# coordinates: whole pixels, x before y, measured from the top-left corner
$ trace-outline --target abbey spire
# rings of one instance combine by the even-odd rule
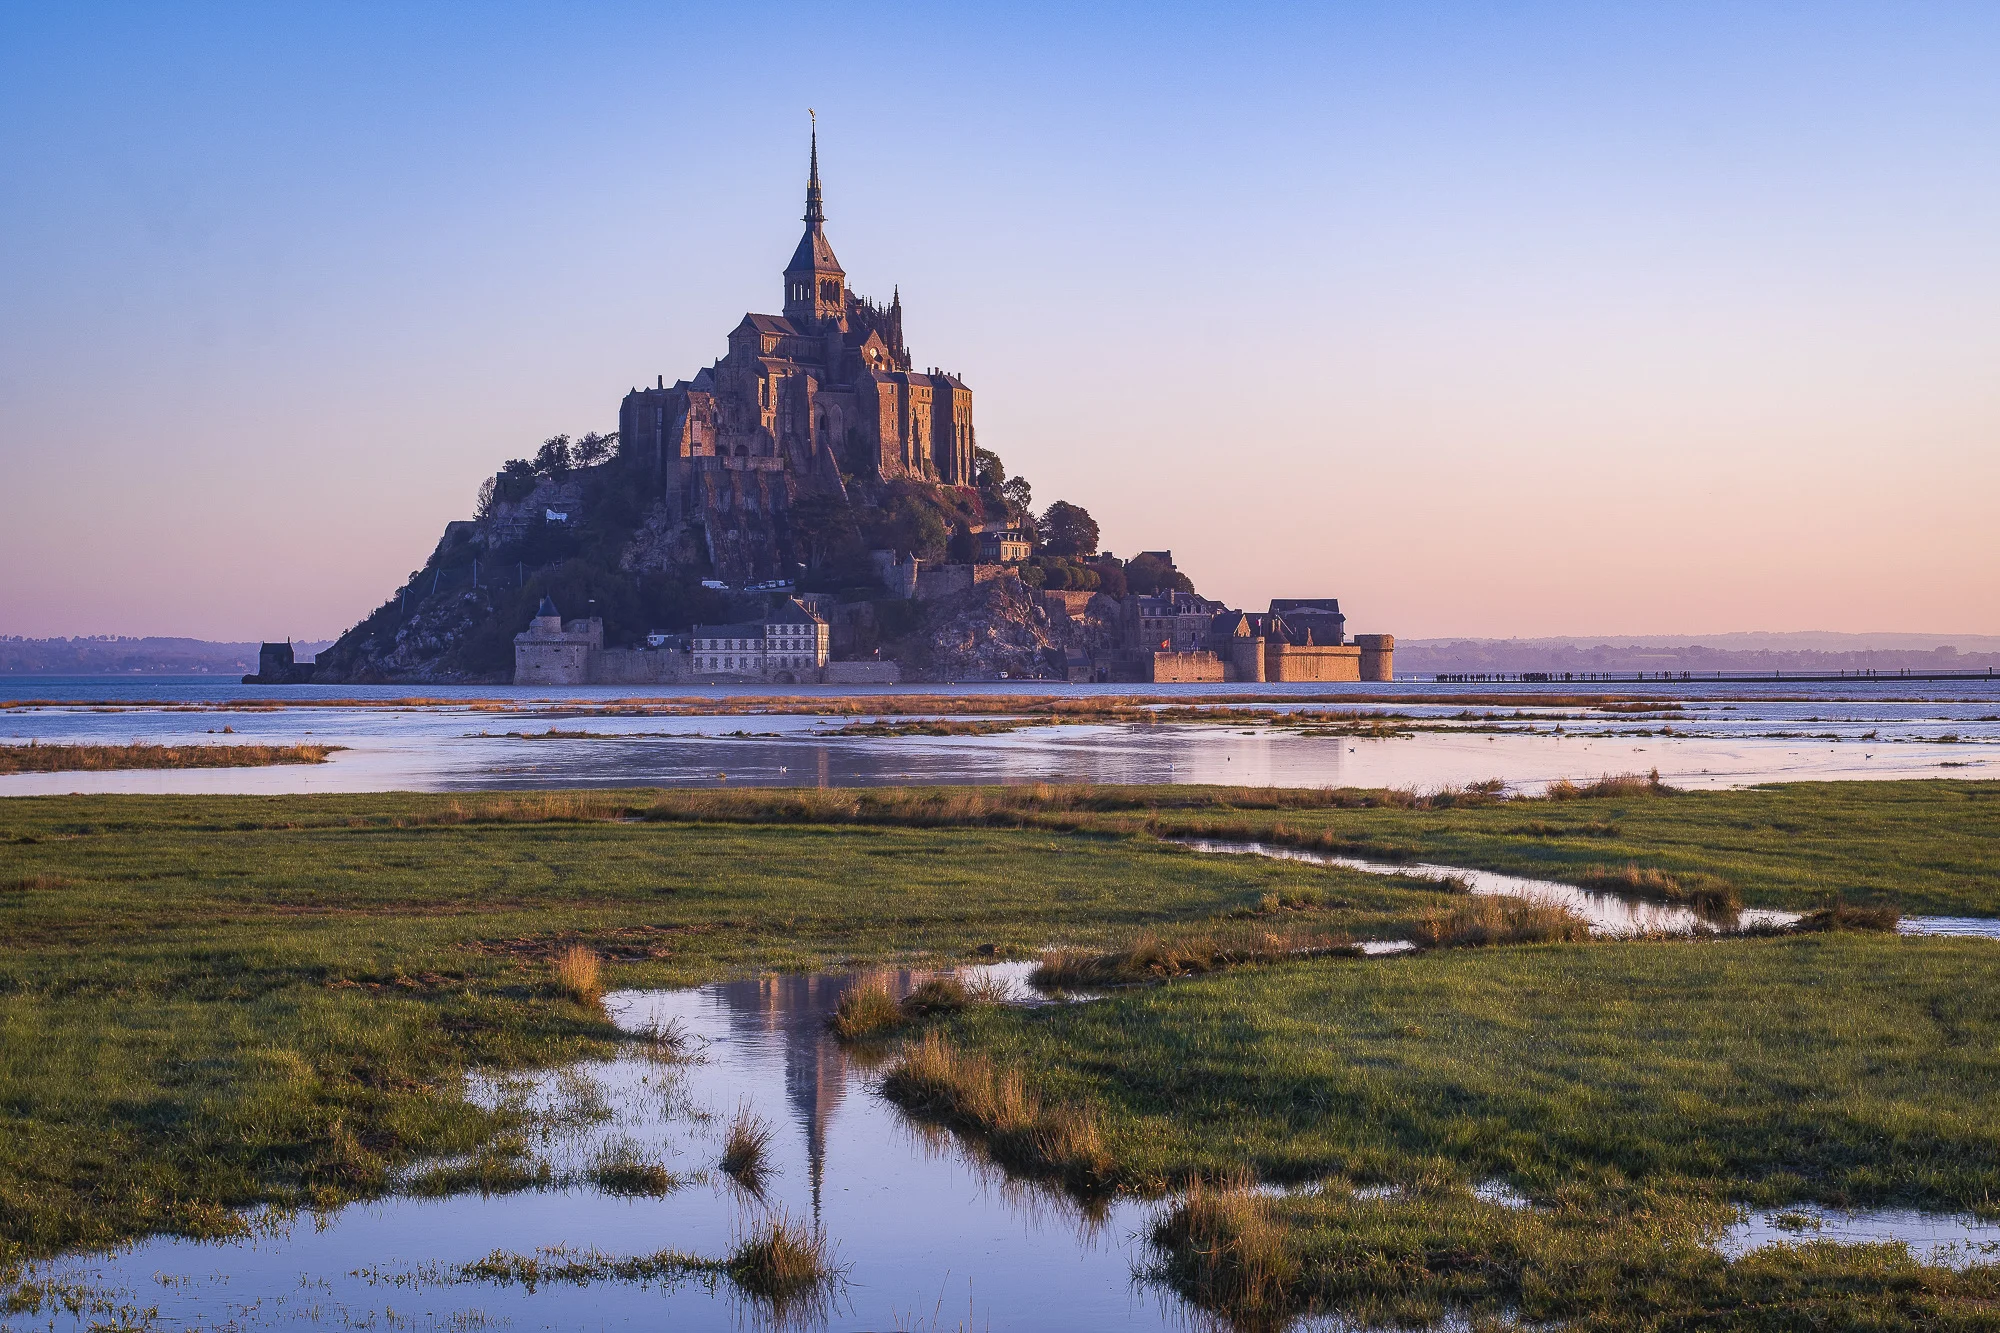
[[[817,231],[822,228],[824,220],[822,194],[817,157],[816,122],[815,116],[811,133],[810,164],[806,201],[806,212],[803,219],[811,230]]]
[[[809,176],[806,195],[805,231],[784,274],[785,288],[784,317],[802,326],[811,327],[830,322],[844,329],[846,310],[845,276],[825,236],[823,202],[817,157],[816,116],[811,135]]]

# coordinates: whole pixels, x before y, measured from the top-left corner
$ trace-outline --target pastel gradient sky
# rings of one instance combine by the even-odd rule
[[[2000,5],[1512,4],[1480,3],[1088,7],[573,4],[6,5],[0,20],[0,633],[171,633],[223,638],[332,636],[389,595],[497,464],[556,432],[610,431],[626,388],[707,364],[745,309],[773,310],[800,223],[807,105],[818,108],[830,235],[856,289],[885,297],[900,283],[914,359],[960,371],[975,389],[979,437],[1050,499],[1086,504],[1115,552],[1168,545],[1205,592],[1254,608],[1275,595],[1340,595],[1354,629],[1412,636],[1819,629],[2000,633]]]

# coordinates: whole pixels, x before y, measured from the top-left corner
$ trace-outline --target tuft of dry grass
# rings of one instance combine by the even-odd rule
[[[1840,903],[1806,914],[1791,929],[1800,932],[1850,931],[1895,932],[1899,927],[1902,913],[1893,906],[1867,906]]]
[[[1143,935],[1128,947],[1110,951],[1058,950],[1046,955],[1030,977],[1030,984],[1046,990],[1072,990],[1131,984],[1206,973],[1232,967],[1268,964],[1296,959],[1340,954],[1357,956],[1360,950],[1351,937],[1302,926],[1240,926],[1213,928],[1175,936]]]
[[[739,1107],[726,1133],[719,1165],[724,1172],[753,1192],[760,1188],[769,1169],[768,1155],[774,1132],[770,1125],[746,1106]]]
[[[1466,899],[1447,910],[1425,912],[1413,939],[1422,948],[1454,948],[1506,944],[1585,941],[1591,937],[1588,922],[1565,906],[1506,896],[1479,896]]]
[[[331,753],[346,747],[326,745],[266,745],[230,744],[165,745],[138,743],[119,745],[93,744],[40,744],[32,741],[27,744],[0,744],[0,774],[52,772],[239,767],[325,763]]]
[[[878,981],[865,981],[842,993],[829,1023],[833,1032],[844,1040],[853,1041],[884,1034],[897,1026],[901,1018],[901,1011],[885,985]]]
[[[972,1007],[1005,1002],[1006,985],[994,978],[979,978],[969,981],[954,974],[926,978],[898,1003],[881,981],[867,980],[842,994],[828,1024],[837,1037],[850,1041],[882,1036],[906,1024],[957,1013]]]
[[[665,1196],[681,1183],[664,1165],[645,1156],[636,1144],[628,1140],[620,1140],[606,1146],[590,1167],[589,1178],[601,1190],[610,1194],[624,1196]]]
[[[1663,783],[1655,767],[1647,774],[1605,775],[1593,782],[1579,785],[1567,779],[1560,779],[1549,784],[1544,790],[1543,799],[1555,801],[1673,795],[1681,794],[1681,790]]]
[[[675,1016],[664,1023],[656,1020],[649,1024],[641,1035],[643,1041],[641,1052],[646,1058],[661,1064],[676,1064],[689,1060],[693,1054],[697,1040],[682,1019]]]
[[[1153,1231],[1153,1243],[1164,1255],[1170,1281],[1202,1308],[1227,1314],[1238,1327],[1280,1327],[1298,1307],[1294,1289],[1299,1273],[1298,1262],[1287,1248],[1284,1225],[1274,1218],[1270,1201],[1255,1194],[1248,1171],[1239,1171],[1214,1182],[1195,1181],[1178,1204],[1159,1220]]]
[[[1589,867],[1576,881],[1583,888],[1687,906],[1709,915],[1730,915],[1742,907],[1740,890],[1717,876],[1698,872],[1675,875],[1658,869],[1629,864],[1622,868]]]
[[[984,1055],[963,1052],[935,1031],[905,1051],[884,1079],[884,1093],[904,1106],[978,1134],[996,1161],[1020,1173],[1056,1177],[1079,1189],[1101,1190],[1112,1183],[1115,1166],[1095,1115],[1084,1107],[1047,1103],[1027,1086],[1019,1070],[1002,1067]]]
[[[738,1242],[727,1264],[727,1272],[736,1286],[782,1311],[821,1292],[839,1275],[824,1229],[780,1210],[770,1215],[759,1228]]]
[[[595,1004],[603,994],[600,960],[595,952],[582,946],[573,946],[555,960],[552,969],[557,989],[580,1004]]]

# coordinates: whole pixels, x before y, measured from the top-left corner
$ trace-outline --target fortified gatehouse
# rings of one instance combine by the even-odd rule
[[[515,685],[579,685],[591,683],[595,661],[603,649],[603,619],[594,616],[565,622],[551,600],[544,596],[528,629],[515,637]]]
[[[1385,682],[1393,680],[1393,635],[1356,635],[1348,642],[1337,599],[1276,599],[1266,614],[1226,610],[1188,594],[1133,599],[1133,618],[1150,650],[1145,678],[1158,683],[1277,682]]]

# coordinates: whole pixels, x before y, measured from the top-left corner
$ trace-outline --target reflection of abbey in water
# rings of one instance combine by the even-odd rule
[[[806,1140],[814,1214],[818,1215],[825,1162],[827,1131],[834,1111],[844,1097],[849,1069],[848,1054],[828,1034],[828,1023],[842,994],[866,980],[884,981],[895,995],[905,994],[915,982],[908,972],[835,977],[799,974],[768,975],[749,981],[724,984],[713,988],[727,1008],[732,1035],[758,1035],[783,1042],[785,1100]]]

